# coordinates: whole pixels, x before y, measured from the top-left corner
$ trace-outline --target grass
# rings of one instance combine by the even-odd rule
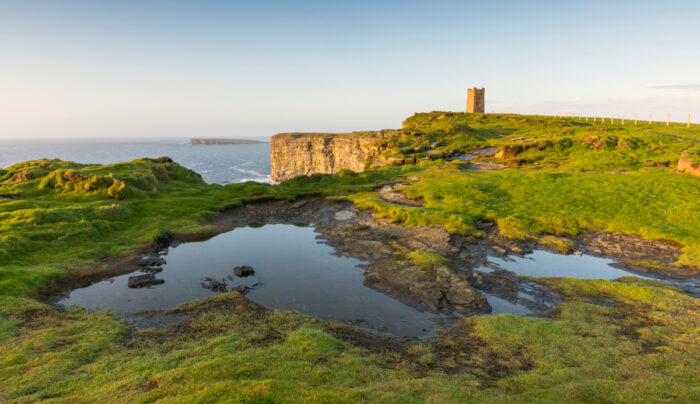
[[[431,268],[437,265],[445,265],[450,263],[450,260],[438,254],[417,250],[406,253],[407,258],[416,265],[426,268]]]
[[[234,292],[182,306],[175,311],[192,316],[177,332],[158,330],[134,331],[114,314],[73,308],[62,311],[33,298],[49,282],[107,257],[125,254],[166,232],[193,233],[209,231],[204,222],[224,209],[251,201],[272,198],[290,200],[311,193],[349,199],[384,216],[411,226],[441,224],[453,232],[480,236],[478,222],[491,219],[510,238],[533,239],[560,251],[576,247],[566,236],[589,230],[602,230],[675,241],[683,245],[683,255],[676,265],[700,268],[700,189],[697,177],[675,173],[673,165],[682,151],[698,147],[700,127],[632,125],[602,126],[570,119],[512,115],[434,113],[413,115],[399,131],[384,131],[390,155],[426,158],[416,166],[390,166],[359,173],[298,177],[275,186],[255,183],[212,185],[168,159],[142,159],[111,165],[85,165],[55,160],[37,160],[0,169],[0,402],[52,400],[59,402],[376,402],[457,402],[568,401],[601,402],[700,402],[700,305],[697,300],[661,283],[630,278],[615,281],[562,278],[537,279],[567,298],[548,319],[502,315],[464,318],[457,329],[439,336],[435,341],[376,351],[354,344],[344,327],[292,313],[261,308]],[[447,161],[449,156],[474,147],[527,144],[517,158],[525,161],[520,167],[499,171],[470,171],[468,163]],[[416,177],[404,191],[409,198],[425,200],[425,207],[392,204],[379,198],[377,186]],[[406,251],[406,257],[421,267],[450,264],[444,257],[420,251]],[[482,161],[505,162],[491,157],[479,157]]]

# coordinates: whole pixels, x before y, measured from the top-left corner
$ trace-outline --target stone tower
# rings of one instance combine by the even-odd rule
[[[479,88],[469,88],[468,91],[468,96],[466,112],[469,113],[485,113],[485,88],[477,89]]]

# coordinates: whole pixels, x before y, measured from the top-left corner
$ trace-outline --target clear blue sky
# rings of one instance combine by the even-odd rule
[[[700,1],[391,1],[123,1],[0,0],[0,139],[51,138],[183,138],[191,136],[267,137],[281,131],[342,131],[398,127],[403,119],[416,111],[463,110],[468,86],[486,87],[487,110],[499,112],[601,114],[664,118],[669,111],[673,120],[684,121],[690,112],[697,123],[700,117]]]

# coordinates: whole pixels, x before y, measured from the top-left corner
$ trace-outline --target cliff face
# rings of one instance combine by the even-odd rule
[[[283,181],[299,175],[309,175],[317,173],[335,174],[342,170],[347,169],[358,172],[362,171],[376,163],[381,150],[377,143],[377,139],[369,135],[351,134],[303,134],[292,133],[275,135],[271,140],[271,176],[274,181]]]

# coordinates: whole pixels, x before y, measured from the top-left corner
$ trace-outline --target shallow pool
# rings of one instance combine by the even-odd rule
[[[201,282],[206,276],[224,283],[229,291],[242,284],[251,287],[246,296],[268,308],[292,310],[324,320],[340,320],[362,327],[402,336],[426,336],[447,317],[415,309],[364,285],[364,269],[360,267],[363,261],[334,254],[334,249],[318,240],[318,235],[313,228],[282,224],[275,224],[256,228],[245,227],[221,234],[203,242],[192,242],[169,248],[167,255],[162,256],[167,262],[155,276],[165,283],[141,288],[128,288],[128,278],[142,274],[138,272],[111,278],[71,292],[69,296],[57,302],[66,306],[77,305],[88,308],[103,308],[125,313],[148,310],[167,309],[186,302],[218,294],[203,287]],[[251,265],[256,273],[244,279],[233,275],[233,267]]]
[[[491,257],[489,261],[504,269],[520,275],[536,277],[571,277],[583,279],[615,279],[625,276],[634,276],[647,279],[653,278],[640,274],[613,267],[615,260],[587,255],[564,255],[542,250],[535,250],[534,252],[523,257],[514,256],[505,258]],[[482,267],[478,269],[484,272],[489,272],[493,269]]]

